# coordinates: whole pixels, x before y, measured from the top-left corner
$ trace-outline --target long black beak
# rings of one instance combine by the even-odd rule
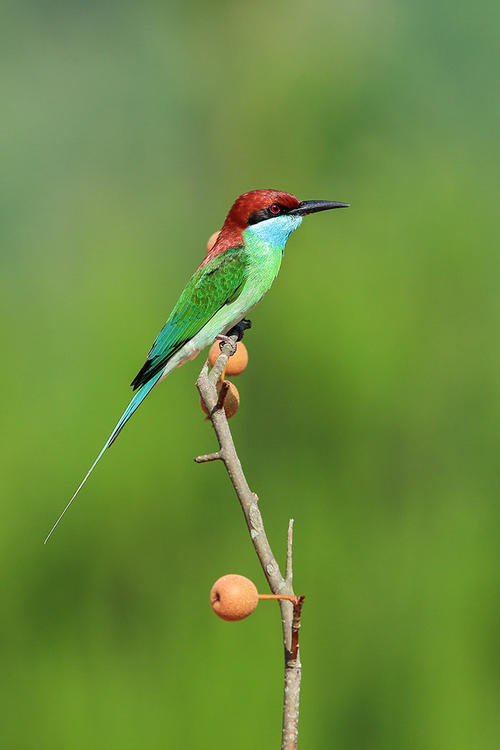
[[[288,211],[288,215],[297,215],[302,216],[313,213],[332,209],[349,207],[350,204],[341,202],[317,200],[313,200],[311,201],[302,201],[297,208]]]

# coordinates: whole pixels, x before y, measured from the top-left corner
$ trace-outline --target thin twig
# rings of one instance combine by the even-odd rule
[[[282,750],[294,750],[297,746],[301,669],[298,645],[298,635],[300,624],[300,614],[303,598],[294,596],[292,581],[292,563],[293,519],[288,526],[286,575],[283,577],[266,535],[263,520],[258,505],[258,497],[250,488],[242,468],[223,407],[225,395],[222,399],[217,392],[216,385],[227,364],[232,351],[230,343],[226,343],[221,348],[221,352],[210,372],[208,366],[208,361],[204,364],[196,383],[198,390],[207,410],[219,443],[220,451],[195,458],[198,463],[222,460],[232,483],[243,511],[252,542],[273,595],[283,595],[288,598],[279,600],[282,623],[283,641],[285,649],[285,672],[282,740]],[[230,336],[236,343],[238,336]]]
[[[293,562],[292,558],[293,536],[293,531],[294,519],[290,519],[289,522],[287,538],[287,551],[286,570],[285,577],[287,582],[292,586],[293,580]]]
[[[194,458],[194,461],[198,463],[202,463],[219,460],[222,460],[222,451],[218,451],[213,453],[201,455]]]

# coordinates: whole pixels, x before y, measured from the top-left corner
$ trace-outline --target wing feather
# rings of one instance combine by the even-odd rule
[[[134,390],[142,386],[164,368],[172,356],[181,349],[183,345],[199,332],[224,305],[234,301],[238,297],[245,282],[247,265],[243,246],[233,248],[214,258],[196,271],[185,288],[165,324],[156,339],[143,366],[131,383]]]

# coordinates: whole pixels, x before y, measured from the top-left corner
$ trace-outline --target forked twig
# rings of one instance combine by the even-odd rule
[[[194,460],[198,463],[202,463],[221,460],[224,464],[243,511],[251,539],[272,593],[261,597],[281,595],[278,600],[281,612],[283,639],[285,654],[284,696],[282,736],[282,750],[294,750],[297,746],[301,669],[298,641],[302,606],[305,597],[297,597],[293,591],[292,547],[293,543],[293,518],[289,522],[287,540],[286,573],[283,577],[266,535],[257,495],[251,491],[239,460],[223,406],[228,386],[224,380],[218,394],[217,383],[228,362],[231,352],[231,345],[227,343],[221,348],[221,352],[210,372],[207,360],[200,373],[196,385],[207,410],[219,443],[219,451],[198,456]],[[230,337],[236,342],[239,338],[235,335]]]

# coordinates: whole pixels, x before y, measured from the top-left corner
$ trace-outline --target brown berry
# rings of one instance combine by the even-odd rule
[[[234,384],[229,381],[218,381],[216,388],[219,395],[223,382],[227,383],[228,389],[224,401],[224,409],[227,419],[230,419],[237,412],[240,402],[239,392]],[[200,404],[203,411],[207,416],[210,416],[202,398],[200,398]]]
[[[215,244],[220,233],[219,231],[212,233],[207,243],[207,251],[208,253],[212,249]]]
[[[223,373],[223,375],[239,375],[244,371],[248,363],[248,352],[243,342],[237,342],[237,348],[235,354],[230,357]],[[220,342],[216,340],[209,350],[208,358],[210,367],[213,367],[220,353]]]
[[[243,342],[237,342],[237,349],[234,355],[229,358],[224,373],[226,375],[235,376],[241,374],[245,369],[248,363],[248,352]]]
[[[209,364],[212,369],[217,359],[221,352],[220,345],[221,342],[217,340],[212,345],[209,350],[208,357]]]
[[[259,601],[257,589],[253,582],[249,579],[243,576],[235,574],[228,574],[218,579],[214,584],[210,593],[210,603],[215,614],[222,619],[228,621],[235,621],[243,619],[251,614],[255,609]]]
[[[239,393],[237,388],[232,382],[228,381],[224,381],[229,386],[224,402],[224,408],[227,419],[230,419],[237,411],[239,407],[240,401]]]

